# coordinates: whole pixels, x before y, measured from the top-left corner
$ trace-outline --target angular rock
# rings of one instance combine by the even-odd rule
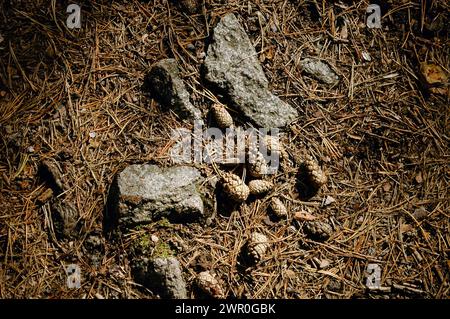
[[[163,59],[155,64],[147,75],[146,81],[152,93],[159,101],[162,104],[173,109],[175,113],[179,115],[182,119],[202,121],[203,124],[201,113],[190,101],[190,96],[186,88],[184,83],[180,77],[179,70],[175,59]]]
[[[113,225],[117,223],[121,226],[129,227],[133,227],[140,224],[146,224],[166,216],[169,220],[182,221],[187,221],[194,220],[202,216],[204,212],[204,204],[198,192],[198,186],[202,180],[200,173],[197,169],[186,166],[177,166],[166,168],[161,168],[155,165],[136,165],[129,166],[119,173],[111,188],[108,200],[107,217]]]
[[[183,299],[187,299],[186,283],[182,275],[181,267],[179,261],[174,257],[158,257],[153,259],[142,258],[139,263],[133,266],[133,271],[135,279],[150,289],[155,293],[159,294],[162,298]]]
[[[205,69],[205,79],[216,86],[229,98],[237,109],[242,112],[244,116],[251,120],[258,126],[267,128],[282,127],[293,121],[298,115],[294,108],[271,93],[268,89],[268,81],[258,60],[256,52],[248,36],[233,13],[224,16],[214,29],[212,41],[208,48],[204,65]]]
[[[309,75],[317,80],[329,85],[334,85],[338,83],[339,79],[338,75],[331,69],[329,65],[319,60],[308,58],[304,58],[300,63],[302,70]]]

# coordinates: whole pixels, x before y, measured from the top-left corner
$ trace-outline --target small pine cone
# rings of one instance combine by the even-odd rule
[[[259,180],[251,180],[248,185],[250,190],[250,194],[256,195],[260,195],[264,194],[268,192],[274,187],[273,183],[269,181]]]
[[[250,237],[248,244],[248,251],[249,255],[253,258],[255,262],[258,262],[262,260],[269,246],[268,239],[265,235],[258,232],[253,232]]]
[[[310,181],[312,182],[314,186],[318,188],[325,184],[327,182],[327,178],[325,174],[322,170],[319,165],[313,158],[311,155],[305,155],[304,160],[304,164],[306,168]]]
[[[248,158],[249,156],[248,170],[250,175],[257,178],[261,178],[264,175],[268,174],[269,170],[265,159],[263,154],[258,151],[256,152],[250,152]]]
[[[233,200],[237,202],[242,202],[246,200],[249,195],[250,191],[248,186],[236,175],[231,173],[224,173],[223,178],[223,189],[226,194]]]
[[[331,236],[333,231],[331,226],[327,223],[320,221],[310,221],[305,224],[305,230],[309,236],[315,239],[320,240],[326,240]]]
[[[270,205],[270,207],[275,215],[279,218],[285,218],[287,215],[287,209],[286,207],[278,197],[272,197]]]
[[[218,281],[213,275],[211,275],[209,271],[205,271],[198,274],[196,279],[196,283],[197,285],[201,290],[209,295],[214,298],[221,299],[219,298],[224,298],[224,294],[223,290]]]
[[[267,149],[271,154],[274,153],[278,153],[280,158],[280,159],[287,158],[287,153],[283,146],[281,141],[280,141],[279,137],[275,137],[270,135],[266,135],[264,138],[264,143]]]
[[[211,108],[212,113],[216,122],[219,128],[224,129],[233,126],[233,120],[231,115],[230,114],[222,105],[218,104],[214,104]]]

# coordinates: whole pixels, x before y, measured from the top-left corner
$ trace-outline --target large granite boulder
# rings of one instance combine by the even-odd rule
[[[207,50],[207,54],[204,65],[205,69],[205,79],[227,95],[236,108],[242,112],[245,117],[261,127],[268,128],[282,127],[295,120],[298,114],[294,108],[270,92],[268,88],[268,81],[258,60],[256,52],[248,36],[234,14],[230,13],[224,16],[214,29],[212,41]]]
[[[154,165],[139,165],[135,164],[127,167],[119,173],[111,187],[108,200],[107,217],[109,221],[109,226],[116,225],[127,227],[132,227],[142,224],[146,224],[164,217],[174,221],[193,221],[204,215],[204,207],[202,199],[198,191],[202,178],[198,170],[188,166],[177,166],[164,168]]]
[[[147,75],[146,78],[147,85],[155,98],[164,106],[172,109],[180,118],[192,121],[196,120],[203,122],[200,110],[193,106],[190,100],[190,95],[186,88],[184,83],[180,77],[178,66],[175,59],[163,59],[155,64]]]

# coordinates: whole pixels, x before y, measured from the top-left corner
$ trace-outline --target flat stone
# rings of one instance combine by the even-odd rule
[[[202,116],[200,110],[193,106],[190,100],[190,95],[186,88],[184,83],[180,77],[179,69],[175,59],[163,59],[155,64],[147,75],[146,80],[152,93],[161,104],[172,109],[182,119],[202,121]]]
[[[142,258],[138,264],[133,266],[133,270],[135,279],[163,298],[180,299],[186,299],[187,297],[186,283],[182,275],[181,267],[179,261],[174,257],[156,257],[158,258],[150,259]]]
[[[234,105],[245,117],[261,127],[268,128],[282,127],[295,120],[298,114],[294,108],[270,92],[268,88],[268,81],[258,60],[256,51],[247,35],[233,13],[224,16],[214,29],[212,41],[208,48],[204,65],[205,69],[205,79],[215,86],[229,98]]]
[[[113,224],[117,222],[119,226],[132,227],[141,224],[146,224],[164,217],[176,221],[191,221],[203,216],[204,210],[203,202],[198,191],[199,184],[202,180],[200,173],[197,169],[187,166],[177,166],[166,168],[161,168],[155,165],[139,165],[135,164],[127,167],[117,176],[111,188],[108,200],[108,213],[107,218],[112,220]]]
[[[319,60],[308,58],[306,58],[302,60],[301,59],[300,63],[302,70],[307,74],[319,81],[329,85],[334,85],[339,82],[339,78],[337,74],[332,70],[328,64]]]

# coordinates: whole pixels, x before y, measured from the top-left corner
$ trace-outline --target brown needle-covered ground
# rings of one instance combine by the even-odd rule
[[[228,297],[247,298],[448,298],[450,294],[449,143],[449,95],[430,94],[418,79],[420,62],[434,62],[449,72],[448,1],[388,1],[382,8],[382,29],[367,29],[364,21],[369,1],[207,1],[197,13],[190,15],[166,0],[142,1],[78,1],[82,8],[82,28],[70,30],[65,25],[67,17],[65,1],[4,1],[0,19],[0,297],[71,298],[133,298],[152,297],[152,293],[133,282],[127,255],[130,242],[144,233],[153,233],[173,248],[181,262],[191,296],[196,297],[192,287],[196,274],[205,269],[215,273]],[[206,113],[213,100],[201,77],[201,67],[205,45],[216,22],[227,12],[235,12],[254,44],[273,92],[299,110],[299,119],[283,132],[283,141],[289,153],[294,156],[306,150],[318,160],[328,175],[328,183],[315,195],[306,201],[299,195],[295,167],[288,168],[275,176],[275,193],[288,205],[289,219],[274,224],[266,219],[270,198],[250,201],[231,215],[219,211],[211,225],[161,223],[138,229],[119,239],[106,238],[99,264],[92,263],[83,241],[90,233],[102,234],[103,213],[109,186],[115,174],[128,164],[150,162],[169,166],[170,133],[173,128],[189,126],[149,97],[142,88],[145,73],[152,64],[163,58],[172,57],[177,60],[194,104]],[[49,187],[38,173],[39,163],[50,158],[57,160],[63,171],[67,190],[61,195],[73,202],[81,216],[82,226],[77,239],[57,240],[52,230],[49,202],[38,201]],[[330,63],[342,80],[334,87],[321,84],[301,73],[299,62],[303,57],[317,57]],[[240,263],[239,252],[252,231],[262,232],[270,239],[271,245],[263,261],[248,267]],[[303,232],[302,223],[292,219],[293,212],[305,210],[333,225],[333,236],[325,242],[312,241]],[[390,292],[366,290],[366,271],[369,262],[381,265],[383,287],[391,287]],[[82,288],[70,290],[66,284],[65,265],[78,263],[82,272]],[[197,165],[208,178],[217,174],[211,165]],[[324,207],[322,199],[330,195],[337,201]],[[414,218],[416,209],[427,210],[422,219]],[[244,125],[238,113],[231,114]]]

